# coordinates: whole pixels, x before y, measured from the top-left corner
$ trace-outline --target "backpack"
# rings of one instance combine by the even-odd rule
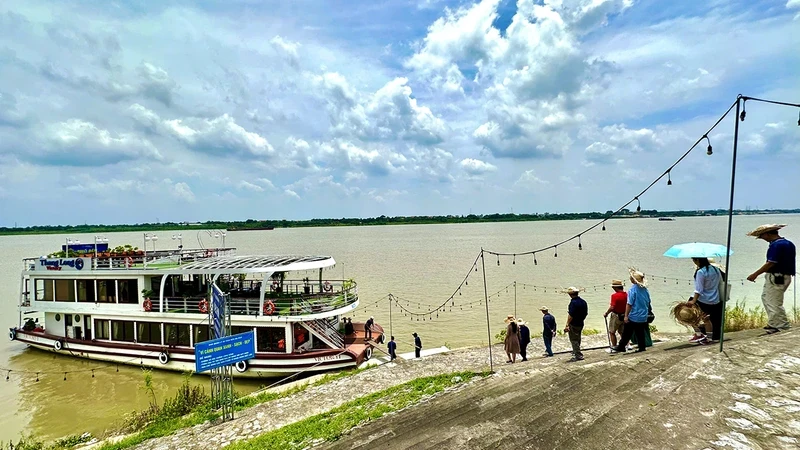
[[[732,287],[729,283],[726,291],[725,286],[725,281],[727,276],[720,268],[714,267],[719,272],[720,276],[718,284],[718,290],[721,303],[723,304],[727,303],[728,299],[730,298],[731,288]]]

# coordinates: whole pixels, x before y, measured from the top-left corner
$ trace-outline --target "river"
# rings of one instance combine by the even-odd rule
[[[456,347],[485,344],[487,338],[482,267],[472,265],[482,248],[498,252],[519,253],[550,245],[585,229],[594,222],[586,221],[533,222],[279,229],[268,231],[228,232],[225,245],[238,248],[238,254],[321,254],[334,256],[338,264],[325,272],[328,279],[353,278],[358,282],[361,305],[354,318],[362,321],[371,315],[398,339],[400,352],[410,351],[411,332],[418,331],[426,348],[443,345]],[[536,329],[539,325],[539,307],[547,304],[562,325],[569,297],[555,292],[554,287],[590,287],[583,295],[591,309],[586,327],[604,329],[601,312],[605,310],[611,290],[605,286],[613,278],[627,279],[627,266],[635,266],[650,276],[650,288],[658,330],[681,331],[668,317],[669,306],[691,294],[692,262],[660,256],[673,244],[693,241],[726,243],[726,217],[699,217],[662,221],[652,218],[611,220],[605,232],[597,229],[581,237],[582,251],[575,241],[553,251],[538,253],[536,266],[531,256],[515,257],[485,257],[487,292],[495,295],[489,305],[491,333],[496,334],[503,326],[502,319],[515,311]],[[147,406],[148,397],[141,387],[144,378],[139,368],[104,364],[26,348],[23,344],[2,339],[0,346],[0,375],[8,381],[0,380],[0,442],[15,439],[24,432],[47,438],[88,431],[97,434],[115,425],[125,413]],[[744,300],[750,305],[760,304],[761,280],[754,284],[742,280],[763,262],[767,244],[744,234],[762,223],[788,223],[784,235],[800,242],[800,215],[770,216],[734,216],[731,270],[733,300]],[[16,326],[21,259],[54,252],[69,238],[93,243],[93,235],[33,235],[29,236],[0,236],[0,312],[5,326]],[[444,302],[455,292],[452,305],[419,321],[408,317],[395,304],[390,322],[387,293],[397,295],[401,306],[416,312]],[[153,373],[159,400],[172,393],[182,380],[180,374],[158,371]],[[143,247],[143,233],[105,233],[112,246],[127,244]],[[185,248],[197,247],[198,233],[207,247],[223,244],[205,233],[181,231]],[[157,249],[177,246],[170,232],[158,232]],[[235,381],[235,388],[242,393],[257,389],[259,384]],[[208,386],[208,378],[194,377],[194,382]],[[459,292],[455,291],[467,274],[467,282]],[[791,307],[791,292],[786,306]]]

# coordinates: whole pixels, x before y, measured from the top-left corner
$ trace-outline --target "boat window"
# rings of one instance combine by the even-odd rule
[[[206,341],[210,339],[209,336],[209,327],[206,325],[194,325],[194,341],[195,345],[200,342]]]
[[[137,322],[138,339],[138,343],[161,344],[161,336],[160,323],[146,322]]]
[[[55,281],[55,300],[65,302],[75,302],[75,295],[74,280],[59,279]]]
[[[36,294],[35,301],[54,301],[54,280],[35,279],[36,290]]]
[[[118,280],[119,298],[119,303],[138,303],[139,296],[138,287],[137,289],[138,284],[137,280]]]
[[[181,346],[190,347],[190,333],[188,324],[165,324],[165,344],[172,346]]]
[[[109,320],[98,319],[94,321],[95,333],[95,339],[99,339],[108,340],[110,335],[109,330]]]
[[[115,280],[97,280],[97,296],[98,302],[107,303],[114,303],[116,296],[116,291]]]
[[[77,280],[78,292],[78,302],[95,302],[95,280]]]
[[[134,322],[127,321],[123,321],[111,320],[111,328],[112,340],[117,341],[134,342]]]
[[[285,341],[285,328],[269,327],[262,327],[257,329],[257,352],[264,352],[277,351],[283,352],[286,350],[279,347],[279,341]]]
[[[253,331],[253,327],[237,326],[232,326],[231,329],[231,334],[233,335]]]

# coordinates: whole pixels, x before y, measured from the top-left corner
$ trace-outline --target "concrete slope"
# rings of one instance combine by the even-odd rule
[[[553,364],[553,359],[504,366],[496,374],[465,389],[446,394],[354,430],[339,441],[324,447],[332,449],[545,449],[604,449],[615,448],[648,449],[684,448],[691,449],[800,449],[800,351],[796,350],[800,332],[790,331],[768,336],[754,330],[729,335],[724,353],[718,353],[718,346],[698,346],[679,343],[659,345],[641,354],[608,355],[601,351],[588,353],[586,362]]]

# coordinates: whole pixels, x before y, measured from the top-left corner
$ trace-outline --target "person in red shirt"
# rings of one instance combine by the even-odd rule
[[[627,301],[627,294],[624,290],[624,286],[622,280],[612,280],[611,286],[614,292],[611,296],[610,304],[608,309],[604,314],[604,319],[611,315],[608,325],[608,333],[612,348],[617,346],[617,332],[621,337],[624,326],[624,319]]]

